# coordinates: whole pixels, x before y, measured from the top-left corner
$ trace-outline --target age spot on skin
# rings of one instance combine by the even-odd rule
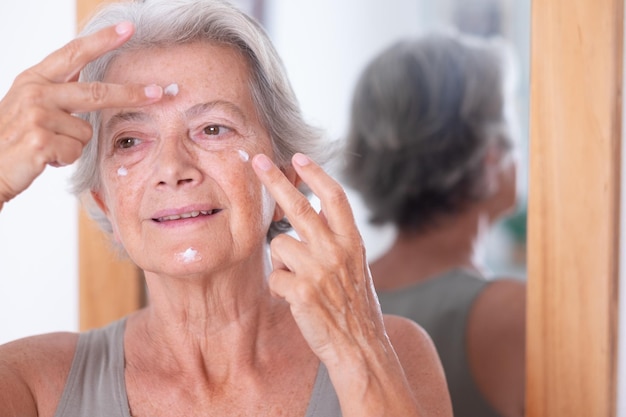
[[[249,154],[245,151],[240,149],[239,148],[238,153],[240,157],[243,162],[247,162],[249,159]]]
[[[177,83],[173,83],[169,85],[163,90],[165,95],[174,96],[175,96],[178,94],[179,90],[178,84]]]
[[[198,254],[197,250],[194,249],[190,247],[183,252],[178,254],[178,257],[185,263],[189,263],[195,261],[197,258],[197,254]]]
[[[126,176],[128,174],[128,170],[123,166],[122,166],[118,168],[117,172],[118,176]]]

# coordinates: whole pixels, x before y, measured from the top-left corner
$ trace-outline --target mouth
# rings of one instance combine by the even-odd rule
[[[221,211],[220,209],[213,209],[211,210],[200,210],[192,211],[185,213],[178,214],[165,216],[151,219],[154,221],[160,223],[179,220],[184,219],[196,218],[202,216],[209,216],[217,213]]]

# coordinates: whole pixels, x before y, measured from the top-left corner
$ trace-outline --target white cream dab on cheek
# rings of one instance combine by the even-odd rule
[[[187,263],[191,262],[197,259],[197,256],[198,252],[192,248],[190,247],[184,252],[179,254],[180,259],[184,262]]]
[[[118,168],[117,172],[118,176],[126,176],[128,174],[128,170],[123,166],[122,166]]]
[[[179,90],[178,84],[174,83],[173,83],[169,85],[163,90],[165,95],[174,96],[175,96],[178,94]]]
[[[240,149],[239,151],[238,149],[238,153],[240,157],[243,162],[247,162],[249,159],[249,154],[245,151]]]

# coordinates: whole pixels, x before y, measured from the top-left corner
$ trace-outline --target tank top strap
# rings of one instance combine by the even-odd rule
[[[126,320],[122,319],[105,327],[82,333],[79,336],[72,364],[63,393],[54,417],[82,417],[88,415],[94,417],[130,417],[128,402],[124,377],[124,335]]]

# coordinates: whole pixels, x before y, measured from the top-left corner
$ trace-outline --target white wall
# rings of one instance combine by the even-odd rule
[[[24,193],[5,205],[0,215],[0,343],[25,336],[49,331],[77,329],[77,214],[75,200],[66,191],[66,178],[71,168],[56,169],[47,168],[43,175]],[[0,4],[0,54],[2,58],[0,66],[0,96],[4,96],[16,75],[71,39],[75,31],[74,0],[30,0],[10,1],[2,0]]]

